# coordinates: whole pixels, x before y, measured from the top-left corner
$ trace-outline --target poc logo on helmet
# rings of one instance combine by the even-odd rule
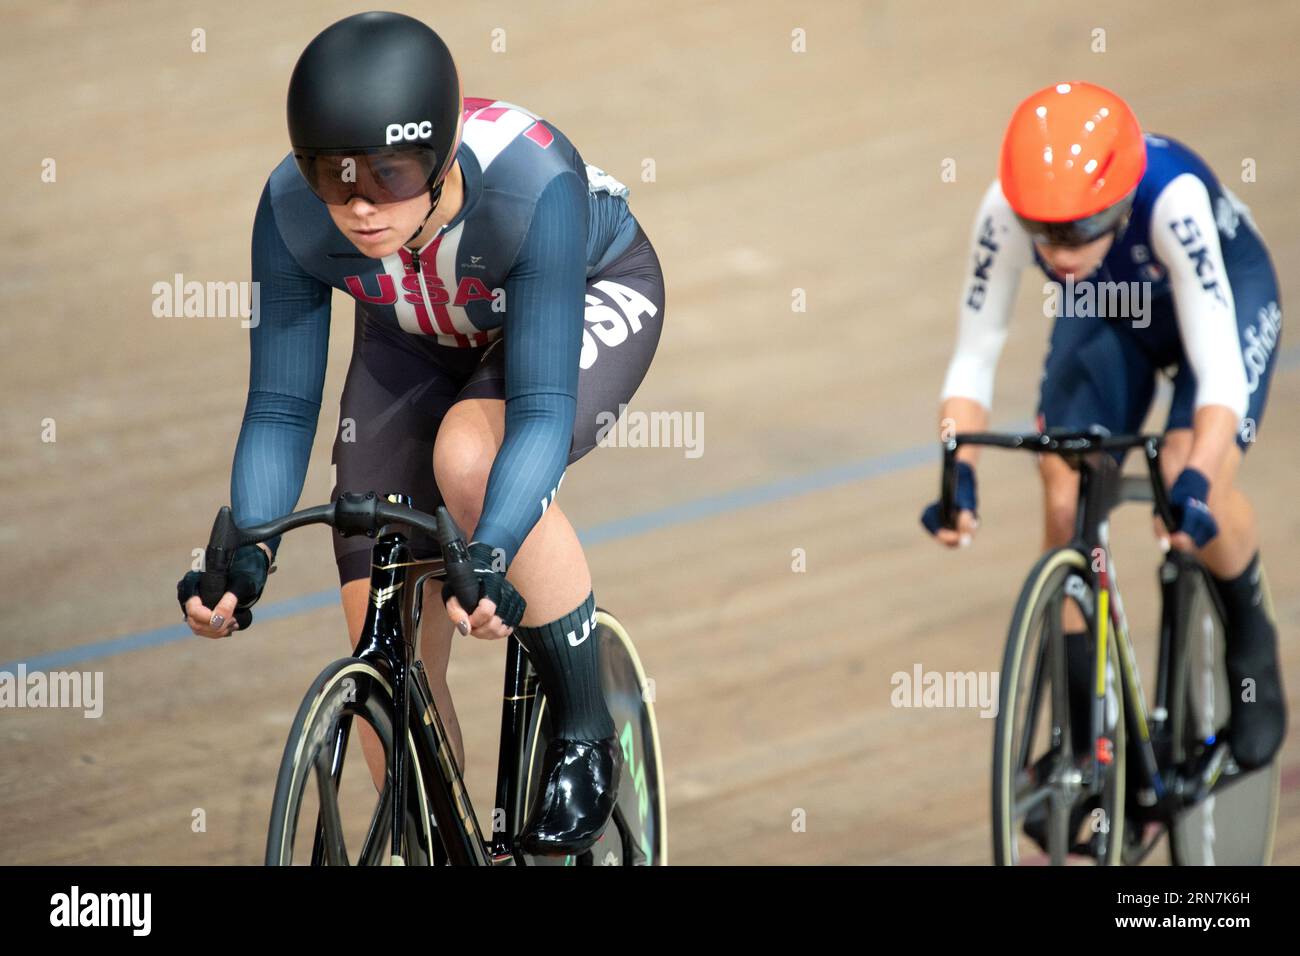
[[[386,144],[390,145],[399,142],[420,139],[426,139],[432,136],[432,122],[427,120],[419,123],[412,122],[404,124],[389,124],[386,129]]]

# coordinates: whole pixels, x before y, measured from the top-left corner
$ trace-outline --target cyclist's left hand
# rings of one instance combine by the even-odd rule
[[[227,590],[215,607],[210,609],[204,606],[199,594],[202,575],[197,571],[189,571],[177,584],[177,595],[187,624],[196,635],[211,638],[227,637],[236,629],[246,629],[251,625],[252,613],[250,609],[259,599],[265,586],[272,562],[271,552],[264,544],[243,546],[236,551],[227,575]]]
[[[507,579],[505,570],[500,561],[494,560],[494,548],[476,541],[468,549],[473,570],[479,582],[479,601],[471,613],[467,613],[448,585],[444,585],[443,596],[449,619],[461,634],[491,640],[509,636],[522,618],[526,605],[525,600]]]
[[[1184,468],[1169,491],[1170,506],[1178,526],[1169,539],[1170,546],[1176,549],[1190,551],[1202,548],[1218,535],[1218,526],[1206,503],[1209,496],[1209,483],[1204,474],[1194,468]]]

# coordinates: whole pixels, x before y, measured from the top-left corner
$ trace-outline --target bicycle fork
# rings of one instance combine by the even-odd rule
[[[1154,805],[1165,797],[1165,784],[1161,778],[1152,740],[1152,725],[1149,721],[1133,648],[1119,591],[1112,587],[1111,576],[1112,557],[1109,551],[1105,524],[1099,529],[1101,541],[1100,553],[1101,561],[1098,571],[1098,595],[1095,685],[1092,713],[1093,728],[1103,729],[1108,656],[1107,641],[1114,640],[1121,667],[1119,692],[1122,704],[1120,719],[1126,719],[1137,734],[1137,751],[1149,786],[1138,792],[1138,802],[1145,806]],[[1104,763],[1109,755],[1103,749],[1103,738],[1099,734],[1093,758]],[[1162,711],[1163,707],[1157,709],[1157,721]]]
[[[484,843],[445,730],[420,667],[412,666],[414,638],[419,626],[418,595],[404,595],[401,590],[409,584],[418,591],[420,580],[409,580],[405,570],[414,563],[405,541],[398,535],[382,535],[374,547],[371,573],[370,602],[355,656],[382,663],[391,680],[394,703],[394,723],[391,850],[389,860],[394,865],[402,865],[401,845],[406,816],[409,743],[416,734],[431,745],[430,757],[436,768],[421,766],[420,770],[429,783],[427,795],[436,820],[449,823],[436,829],[452,864],[484,864]],[[403,632],[402,608],[416,603],[410,635]],[[412,729],[410,721],[412,709],[423,702],[422,726]],[[419,681],[419,693],[412,693],[412,681]]]

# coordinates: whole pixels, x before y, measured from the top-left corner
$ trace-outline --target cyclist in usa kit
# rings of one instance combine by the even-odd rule
[[[270,173],[253,227],[253,279],[260,284],[260,314],[250,336],[250,386],[231,478],[232,508],[240,525],[261,522],[291,510],[301,494],[322,397],[332,289],[355,299],[354,339],[334,446],[335,491],[404,492],[425,512],[444,502],[468,536],[481,591],[478,607],[464,608],[448,592],[446,625],[425,621],[421,654],[461,761],[461,736],[444,680],[452,627],[481,638],[517,637],[528,651],[551,703],[555,735],[544,757],[542,790],[524,827],[520,844],[530,853],[567,854],[591,847],[611,814],[622,760],[600,685],[596,641],[588,640],[595,606],[589,569],[574,530],[556,500],[566,466],[594,448],[602,418],[629,400],[649,368],[661,330],[665,288],[655,252],[628,208],[626,187],[585,161],[559,129],[520,107],[489,99],[462,98],[456,66],[438,34],[410,16],[370,12],[336,22],[309,43],[294,70],[287,99],[292,152]],[[248,623],[279,543],[242,549],[232,567],[231,590],[215,608],[202,607],[193,573],[180,582],[180,599],[194,633],[219,638]],[[349,637],[355,644],[365,618],[370,542],[334,537]]]
[[[1014,113],[1003,144],[999,179],[985,193],[971,239],[972,273],[964,289],[957,346],[943,387],[941,416],[960,432],[987,428],[996,363],[1004,342],[1020,272],[1034,264],[1047,275],[1055,316],[1039,397],[1039,427],[1081,430],[1097,424],[1116,434],[1137,432],[1149,410],[1159,372],[1171,376],[1173,389],[1164,456],[1177,528],[1158,530],[1174,548],[1193,549],[1212,573],[1227,613],[1227,671],[1235,689],[1254,681],[1254,698],[1234,692],[1229,733],[1234,759],[1246,770],[1271,762],[1286,733],[1286,712],[1277,654],[1277,630],[1263,590],[1255,514],[1238,483],[1239,467],[1259,428],[1277,355],[1282,318],[1277,282],[1268,252],[1247,210],[1191,149],[1169,138],[1143,134],[1126,103],[1108,90],[1086,83],[1061,83],[1033,94]],[[1056,455],[1039,460],[1045,495],[1045,548],[1065,546],[1073,535],[1078,475]],[[968,544],[976,530],[975,447],[958,451],[960,521],[955,531],[939,527],[937,505],[927,508],[921,521],[948,547]],[[1076,611],[1067,642],[1072,706],[1078,707],[1076,748],[1086,752],[1089,638]]]

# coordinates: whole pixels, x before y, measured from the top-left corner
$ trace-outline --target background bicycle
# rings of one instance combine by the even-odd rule
[[[1026,578],[1011,619],[1003,661],[994,745],[992,807],[994,862],[1005,865],[1046,856],[1054,864],[1065,863],[1069,854],[1107,864],[1142,862],[1168,830],[1170,861],[1183,864],[1260,864],[1271,860],[1280,778],[1276,763],[1248,775],[1235,766],[1225,736],[1232,688],[1223,666],[1223,613],[1207,573],[1192,554],[1172,551],[1159,567],[1162,595],[1154,697],[1147,701],[1110,551],[1110,513],[1123,502],[1151,503],[1169,527],[1173,524],[1159,462],[1159,437],[1110,435],[1098,434],[968,434],[945,443],[941,510],[949,527],[955,515],[956,451],[961,445],[982,445],[1059,455],[1081,472],[1075,541],[1040,557]],[[1116,458],[1136,447],[1146,460],[1144,475],[1122,477]],[[1082,619],[1086,633],[1070,633],[1069,615]]]

